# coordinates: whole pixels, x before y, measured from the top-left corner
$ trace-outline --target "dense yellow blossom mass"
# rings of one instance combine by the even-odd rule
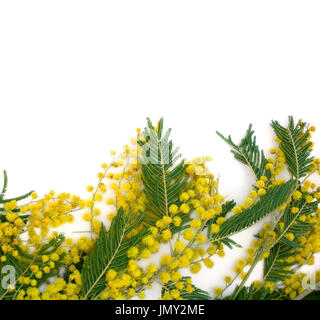
[[[320,158],[312,159],[303,179],[299,179],[290,193],[271,215],[271,221],[266,223],[246,251],[247,255],[237,261],[232,270],[234,275],[225,275],[225,288],[214,287],[214,263],[226,255],[225,248],[238,246],[227,234],[227,226],[233,221],[246,221],[248,212],[259,206],[273,188],[286,185],[287,180],[283,174],[288,166],[292,177],[297,164],[286,158],[286,142],[276,137],[277,146],[270,150],[270,157],[263,162],[260,176],[254,168],[255,163],[248,161],[256,176],[256,182],[241,203],[236,204],[219,192],[219,181],[209,169],[207,164],[211,157],[199,157],[183,163],[181,168],[175,169],[165,165],[150,167],[155,174],[167,180],[163,189],[157,190],[160,195],[157,203],[150,199],[146,191],[148,174],[139,156],[145,152],[142,144],[148,142],[139,128],[136,137],[117,155],[114,150],[110,154],[114,157],[110,164],[102,162],[97,183],[86,187],[87,195],[84,199],[76,195],[51,191],[40,198],[35,191],[24,198],[4,200],[4,190],[0,198],[0,266],[9,265],[19,266],[16,279],[5,288],[0,289],[0,299],[35,300],[76,300],[91,297],[95,299],[119,299],[145,298],[145,291],[152,288],[154,283],[160,283],[162,287],[161,299],[170,300],[190,299],[223,298],[227,289],[238,282],[235,292],[235,298],[244,289],[247,280],[258,262],[265,260],[265,271],[263,278],[252,283],[254,294],[264,289],[274,299],[294,299],[306,295],[307,274],[297,271],[302,265],[314,265],[314,255],[320,252],[320,188],[311,179],[312,174],[320,172]],[[85,289],[83,268],[88,264],[88,257],[93,253],[104,226],[111,226],[120,209],[132,216],[143,216],[142,222],[122,234],[123,240],[140,239],[124,251],[123,266],[113,265],[111,258],[89,290]],[[203,267],[212,269],[212,296],[196,287],[190,277],[183,276],[182,270],[187,269],[192,274],[200,273]],[[73,231],[80,235],[73,240],[59,233],[59,226],[75,223],[80,216],[87,229]],[[144,260],[150,259],[164,246],[168,252],[161,255],[157,263],[140,264]],[[309,141],[315,128],[302,123],[299,128]],[[287,275],[282,279],[269,264],[278,264]],[[175,181],[184,181],[175,199],[175,186]],[[162,125],[161,121],[153,129],[156,136],[160,136]],[[166,210],[160,217],[153,208],[158,206]],[[314,276],[314,282],[319,284],[320,274],[318,270]],[[94,287],[97,282],[103,288],[97,293]],[[305,142],[305,150],[311,150],[311,143]],[[160,152],[155,154],[160,160],[165,156]],[[285,245],[291,247],[290,251],[282,252]],[[113,251],[123,250],[121,246]]]

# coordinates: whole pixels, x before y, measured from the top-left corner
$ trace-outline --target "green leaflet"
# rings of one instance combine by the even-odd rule
[[[37,263],[42,264],[41,256],[44,255],[49,255],[55,252],[63,243],[65,239],[65,237],[63,234],[59,234],[58,236],[50,240],[47,244],[43,245],[40,249],[32,254],[30,254],[24,251],[19,247],[17,247],[20,256],[28,260],[33,261],[36,265]]]
[[[221,240],[221,243],[225,245],[230,249],[233,249],[235,247],[242,248],[242,246],[233,240],[229,238],[225,238]]]
[[[232,216],[225,222],[221,225],[220,230],[218,234],[212,235],[212,240],[217,241],[228,237],[249,227],[266,216],[268,214],[274,211],[281,205],[285,202],[293,190],[296,184],[296,180],[290,180],[283,184],[284,185],[277,186],[271,189],[253,206],[248,209],[243,211],[241,214]]]
[[[212,299],[209,294],[205,291],[191,284],[193,291],[192,293],[187,292],[185,289],[181,290],[180,291],[180,296],[185,300],[210,300]],[[170,281],[162,287],[161,295],[162,293],[162,295],[166,292],[170,292],[170,290],[175,289],[176,289],[175,284],[174,282]],[[182,277],[179,282],[183,282],[186,287],[187,283],[187,280],[192,278],[188,277]]]
[[[19,201],[24,199],[30,196],[33,192],[34,191],[31,191],[23,195],[16,197],[8,199],[4,199],[0,200],[0,203],[4,203],[12,201]]]
[[[93,251],[89,253],[83,267],[81,274],[83,287],[82,290],[82,297],[86,299],[96,299],[106,287],[105,275],[109,269],[113,269],[117,271],[123,270],[127,266],[129,258],[128,259],[127,253],[129,249],[139,243],[143,237],[147,235],[150,232],[144,228],[141,232],[136,235],[129,237],[128,236],[131,231],[140,225],[143,220],[143,214],[138,214],[126,213],[121,207],[112,222],[108,232],[102,223],[100,233],[96,240]]]
[[[260,150],[256,143],[256,138],[252,129],[252,125],[250,124],[245,136],[241,141],[239,145],[236,145],[232,140],[230,134],[227,138],[217,131],[216,133],[227,143],[234,149],[230,151],[234,154],[235,159],[246,165],[250,167],[255,175],[257,180],[264,175],[269,176],[269,172],[265,170],[265,165],[267,164],[267,160],[264,154],[263,150]]]
[[[0,204],[1,204],[15,200],[17,201],[22,200],[28,197],[32,194],[33,191],[31,191],[21,196],[20,196],[13,198],[8,199],[4,199],[5,194],[7,190],[8,182],[8,177],[6,171],[3,172],[4,178],[4,180],[2,190],[0,194]],[[0,211],[3,211],[3,208],[0,208]]]
[[[313,157],[311,157],[311,143],[308,139],[309,131],[308,129],[304,134],[305,127],[306,129],[306,124],[300,125],[300,121],[295,125],[292,115],[289,118],[289,123],[287,128],[280,125],[278,121],[272,121],[271,125],[274,130],[276,135],[280,138],[280,149],[284,152],[286,159],[288,170],[294,177],[298,179],[305,176],[310,170],[311,164],[312,166]]]
[[[152,215],[145,215],[145,223],[153,224],[164,216],[169,215],[169,206],[177,202],[180,194],[187,182],[184,176],[185,172],[185,166],[183,161],[178,162],[180,155],[177,148],[173,149],[173,143],[169,139],[170,133],[170,129],[162,136],[163,124],[163,119],[160,120],[156,132],[149,118],[148,120],[148,127],[144,130],[143,134],[145,141],[138,140],[143,152],[140,158],[142,165],[142,179],[144,186],[144,191],[148,200],[148,208]]]

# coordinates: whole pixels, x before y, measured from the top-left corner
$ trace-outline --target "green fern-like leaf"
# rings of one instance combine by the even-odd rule
[[[6,253],[6,262],[0,262],[0,270],[3,270],[3,267],[7,266],[11,266],[14,268],[15,276],[16,280],[20,275],[25,274],[23,275],[28,276],[31,275],[26,272],[27,269],[28,271],[29,263],[24,261],[19,260],[11,255],[11,254]],[[10,300],[14,297],[15,293],[15,291],[11,292],[8,291],[6,287],[1,284],[0,289],[0,299],[3,300]],[[9,283],[7,284],[15,285],[15,283]],[[4,275],[3,273],[2,276]]]
[[[250,124],[245,136],[241,141],[239,145],[237,145],[232,141],[230,134],[227,138],[217,131],[217,134],[227,143],[232,147],[231,151],[234,155],[235,159],[246,165],[250,167],[257,179],[264,175],[269,175],[269,172],[265,172],[265,165],[267,164],[267,160],[264,154],[263,150],[260,150],[256,143],[256,138],[252,129],[252,125]]]
[[[93,299],[99,296],[101,292],[105,289],[105,275],[109,269],[113,269],[117,271],[123,270],[127,266],[129,258],[128,259],[127,253],[130,248],[140,242],[143,237],[148,234],[148,230],[144,229],[136,235],[130,237],[129,235],[131,231],[140,225],[143,220],[143,214],[138,214],[126,213],[121,207],[112,222],[108,232],[103,224],[102,224],[100,233],[96,240],[93,251],[89,253],[86,260],[81,273],[82,279],[82,296],[86,299]]]
[[[212,299],[208,293],[192,284],[191,285],[193,289],[191,293],[186,291],[185,289],[181,290],[180,291],[180,296],[185,300],[210,300]],[[170,292],[170,290],[175,289],[176,289],[175,284],[174,282],[170,281],[166,284],[166,285],[162,287],[162,293],[161,291],[162,296],[165,292]],[[187,282],[190,277],[182,277],[179,282],[183,282],[186,287],[187,283]]]
[[[317,211],[319,201],[314,201],[309,203],[303,198],[298,199],[300,200],[292,202],[292,206],[299,208],[299,212],[296,214],[291,214],[289,206],[286,211],[283,218],[284,225],[284,229],[283,234],[287,233],[291,233],[297,238],[303,236],[312,229],[313,224],[303,222],[298,219],[301,215],[308,215]]]
[[[267,215],[275,210],[286,201],[291,192],[292,192],[296,182],[293,180],[288,180],[285,184],[275,187],[271,189],[254,205],[248,209],[243,211],[241,214],[232,216],[226,222],[221,225],[219,233],[212,235],[212,240],[217,241],[228,237],[249,227],[266,216]]]
[[[156,131],[149,118],[148,120],[148,127],[143,131],[144,141],[139,141],[143,151],[140,160],[142,164],[142,179],[144,186],[144,191],[148,200],[148,208],[152,215],[145,215],[145,221],[153,225],[155,221],[169,214],[169,206],[177,202],[180,194],[186,184],[186,180],[184,176],[185,172],[185,166],[183,161],[178,162],[180,155],[177,148],[173,149],[173,142],[169,139],[170,133],[170,128],[163,136],[163,119],[160,120]]]
[[[24,251],[19,247],[17,247],[19,254],[19,258],[14,257],[12,254],[8,253],[5,254],[6,258],[6,262],[0,263],[0,270],[2,270],[2,267],[6,265],[13,266],[15,273],[15,283],[9,283],[17,289],[11,292],[7,291],[6,287],[0,286],[0,299],[12,299],[17,294],[17,290],[24,289],[28,288],[28,285],[21,285],[16,282],[18,278],[22,275],[26,277],[31,277],[33,273],[30,269],[30,265],[38,265],[39,267],[43,266],[42,257],[44,255],[49,255],[57,250],[61,246],[65,239],[65,237],[61,234],[60,234],[41,247],[36,251],[31,254]],[[46,282],[50,278],[57,275],[59,271],[63,261],[65,254],[61,254],[58,261],[55,262],[55,268],[48,273],[43,273],[41,279],[37,279],[37,285],[40,286]],[[0,248],[0,255],[4,255],[4,254]]]
[[[270,251],[269,257],[265,259],[264,264],[264,280],[274,282],[282,281],[289,277],[293,272],[287,269],[293,266],[293,263],[286,262],[283,260],[290,256],[294,250],[286,245],[287,244],[277,243]]]
[[[293,255],[297,248],[305,248],[296,240],[303,236],[307,236],[314,224],[304,222],[297,219],[302,215],[308,215],[316,211],[318,204],[318,200],[308,204],[305,199],[301,198],[298,200],[293,202],[286,210],[283,217],[283,229],[277,228],[276,244],[271,248],[269,256],[264,261],[264,280],[273,282],[282,281],[289,277],[293,272],[287,269],[293,266],[297,263],[295,262],[290,263],[285,261],[285,259]],[[300,211],[296,214],[291,214],[291,206],[298,207]],[[294,240],[289,240],[284,235],[288,233],[292,233],[294,236]]]
[[[286,159],[288,170],[294,177],[298,179],[305,176],[310,170],[312,164],[313,158],[311,155],[312,148],[311,150],[312,143],[308,140],[309,135],[309,131],[306,127],[306,124],[300,121],[296,125],[292,116],[289,116],[289,123],[287,128],[280,125],[278,121],[272,121],[271,125],[275,132],[275,133],[281,141],[279,147],[284,152]]]

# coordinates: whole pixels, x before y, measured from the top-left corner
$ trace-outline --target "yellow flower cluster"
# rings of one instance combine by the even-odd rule
[[[66,223],[72,223],[74,219],[73,213],[81,208],[85,207],[85,202],[75,195],[72,196],[68,193],[60,193],[55,196],[55,192],[52,191],[40,199],[37,199],[37,195],[33,193],[33,201],[29,204],[21,207],[20,212],[31,216],[27,219],[29,223],[27,227],[29,238],[29,242],[37,247],[41,243],[42,239],[46,237],[49,233],[50,228],[57,228]]]
[[[145,295],[141,288],[145,287],[152,288],[153,276],[157,273],[158,269],[153,263],[148,265],[144,271],[137,263],[134,259],[130,259],[127,267],[123,272],[118,272],[113,269],[109,269],[106,274],[106,289],[100,294],[99,298],[103,300],[111,298],[117,300],[126,299],[130,299],[135,296],[137,296],[142,299],[144,299]],[[131,254],[132,252],[135,250],[131,250]]]
[[[320,271],[316,271],[313,275],[309,275],[305,273],[292,274],[289,278],[284,281],[285,287],[281,290],[283,295],[287,296],[290,299],[295,299],[298,295],[302,294],[305,290],[308,290],[308,286],[313,287],[320,281]],[[315,281],[312,285],[311,281]]]
[[[162,296],[160,300],[183,300],[182,294],[185,293],[191,294],[194,290],[194,286],[192,284],[192,279],[189,277],[182,279],[180,273],[179,276],[175,277],[175,275],[173,280],[174,284],[170,286],[163,286],[163,292]]]
[[[136,295],[141,296],[141,287],[151,286],[152,282],[158,280],[165,284],[173,281],[178,287],[173,290],[182,289],[180,268],[189,268],[192,273],[200,272],[202,262],[207,268],[212,268],[214,264],[210,257],[216,254],[220,257],[224,256],[223,244],[217,245],[211,245],[206,249],[202,247],[208,243],[204,228],[208,220],[215,218],[216,223],[211,226],[212,233],[219,232],[213,228],[218,228],[226,219],[219,216],[222,212],[223,197],[217,193],[217,182],[207,169],[202,159],[198,159],[189,163],[186,172],[188,183],[179,198],[179,203],[173,204],[168,208],[168,214],[155,222],[155,226],[149,226],[150,234],[144,237],[139,245],[129,248],[128,255],[130,259],[126,272],[118,273],[114,270],[109,270],[107,274],[107,288],[99,298],[110,298],[115,299],[130,298]],[[163,255],[160,260],[160,268],[150,264],[145,271],[135,263],[142,259],[147,259],[159,250],[161,243],[170,243],[171,253]],[[194,211],[194,217],[190,222],[190,228],[180,231],[174,241],[173,228],[181,226],[184,214],[189,216]],[[176,290],[171,293],[167,292],[163,298],[181,298]],[[122,187],[127,192],[132,188],[129,182]],[[198,176],[195,171],[199,172],[200,166],[205,174]],[[191,291],[192,287],[188,285],[187,290]],[[134,178],[134,181],[141,181],[138,179]],[[114,185],[114,190],[118,190]]]

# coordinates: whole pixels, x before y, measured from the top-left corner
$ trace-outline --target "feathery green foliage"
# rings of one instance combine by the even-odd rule
[[[264,260],[264,281],[271,281],[273,282],[282,281],[289,277],[293,272],[287,269],[292,266],[295,263],[290,263],[283,260],[291,256],[293,251],[292,247],[288,247],[286,244],[277,243],[270,251],[269,257]]]
[[[143,133],[144,141],[138,140],[143,150],[140,160],[142,164],[142,179],[144,186],[144,191],[148,200],[148,208],[152,215],[145,215],[145,221],[153,225],[155,221],[169,214],[169,206],[177,202],[180,194],[186,184],[186,180],[184,176],[185,172],[185,166],[183,161],[178,162],[180,155],[177,148],[173,148],[173,142],[169,139],[170,133],[170,128],[163,136],[163,118],[159,122],[156,131],[150,119],[148,119],[148,126]]]
[[[222,238],[220,242],[225,245],[230,249],[233,249],[235,247],[242,248],[242,246],[230,238],[224,238],[223,240]]]
[[[6,253],[6,262],[0,262],[0,269],[1,271],[3,266],[10,266],[14,267],[15,273],[15,282],[21,276],[28,277],[32,277],[32,272],[30,269],[30,265],[36,265],[41,266],[43,263],[41,257],[45,255],[49,256],[49,255],[57,250],[61,246],[65,239],[64,235],[60,234],[58,236],[53,238],[46,244],[41,247],[36,251],[31,254],[24,251],[19,247],[17,247],[18,252],[20,257],[23,257],[23,259],[18,259],[11,254]],[[62,261],[65,255],[66,254],[61,254],[58,261],[55,262],[55,268],[48,273],[43,273],[41,279],[37,279],[37,283],[39,286],[44,283],[50,278],[57,275],[57,271],[62,265]],[[0,285],[0,299],[12,299],[16,293],[7,291],[7,289]],[[20,283],[21,289],[25,289],[29,285],[21,285]],[[18,286],[17,282],[11,285]],[[3,253],[1,249],[0,249],[1,256]]]
[[[252,284],[248,287],[243,287],[239,292],[237,295],[236,300],[275,300],[280,296],[278,292],[273,291],[275,292],[270,293],[270,289],[262,287],[258,290],[255,290],[254,285],[255,284]],[[231,295],[226,297],[222,300],[234,300],[234,297],[235,296]],[[238,287],[236,287],[235,290],[236,292]]]
[[[249,208],[243,211],[241,214],[230,217],[226,222],[221,225],[219,233],[212,235],[211,239],[217,241],[228,237],[249,227],[266,216],[267,215],[275,210],[286,201],[288,197],[292,191],[295,185],[295,180],[290,180],[283,184],[284,185],[277,186],[269,190],[256,204]]]
[[[55,252],[63,243],[66,237],[62,234],[60,234],[52,239],[46,244],[41,247],[36,251],[31,254],[28,253],[24,251],[19,247],[17,247],[20,256],[24,258],[25,258],[27,262],[29,259],[29,262],[33,261],[36,265],[36,263],[41,263],[41,256],[46,255],[50,256],[49,255]]]
[[[210,300],[212,299],[209,294],[205,291],[197,287],[192,284],[190,284],[193,289],[194,290],[190,293],[188,292],[184,289],[180,291],[180,296],[185,300]],[[165,284],[162,288],[162,295],[166,292],[170,292],[171,290],[176,289],[175,284],[174,282],[170,281],[169,282]],[[185,286],[188,285],[187,282],[188,279],[192,279],[189,277],[182,277],[179,282],[183,282]]]
[[[308,215],[316,211],[319,203],[319,201],[314,201],[309,203],[304,199],[302,198],[297,201],[293,202],[294,206],[299,208],[299,212],[297,214],[293,214],[289,211],[289,207],[286,211],[283,218],[284,225],[284,229],[281,233],[281,235],[288,233],[292,233],[295,237],[297,239],[302,236],[305,236],[307,232],[309,232],[312,228],[313,224],[306,223],[298,219],[300,215]]]
[[[311,142],[308,140],[310,131],[306,128],[306,124],[299,121],[296,125],[292,116],[289,116],[289,123],[287,128],[280,125],[278,121],[272,121],[271,125],[275,132],[275,133],[281,141],[279,147],[284,152],[286,159],[288,170],[294,177],[298,179],[305,176],[310,170],[313,159],[311,156],[312,146]]]
[[[108,233],[103,223],[101,226],[101,230],[97,238],[92,252],[88,254],[81,273],[82,281],[82,296],[86,299],[95,299],[105,288],[105,275],[109,269],[113,269],[117,271],[123,270],[127,265],[129,259],[127,253],[130,248],[140,242],[149,232],[145,227],[141,232],[133,236],[129,236],[130,232],[141,224],[143,220],[143,214],[133,214],[130,212],[126,213],[121,207],[112,222]]]
[[[29,263],[24,261],[19,260],[14,257],[10,254],[6,254],[7,260],[8,261],[4,262],[0,262],[0,269],[3,273],[3,267],[7,266],[11,266],[14,268],[15,276],[16,280],[19,276],[24,275],[26,275],[27,277],[28,273]],[[7,287],[2,285],[2,283],[1,282],[0,289],[0,299],[13,299],[13,298],[15,294],[14,292],[8,292]],[[7,285],[11,284],[12,286],[12,283],[8,283]],[[4,275],[6,274],[2,274],[2,278]]]
[[[230,151],[234,154],[235,159],[248,166],[251,168],[257,179],[264,175],[268,176],[269,172],[265,170],[265,165],[267,164],[267,160],[264,154],[263,150],[260,150],[256,143],[256,137],[252,129],[252,125],[250,124],[245,136],[241,141],[239,145],[236,145],[229,134],[228,138],[227,138],[217,131],[216,133],[227,143],[234,149]]]
[[[293,255],[296,248],[305,248],[296,240],[303,236],[307,236],[314,224],[306,223],[298,219],[302,214],[307,215],[313,213],[317,209],[318,201],[315,201],[311,203],[307,203],[305,199],[301,198],[299,200],[293,201],[292,205],[287,207],[283,217],[283,230],[279,228],[276,229],[276,244],[271,248],[269,256],[264,261],[264,280],[273,282],[282,281],[289,277],[293,272],[287,269],[298,263],[296,262],[289,263],[284,260]],[[292,214],[290,210],[292,206],[299,208],[299,212],[296,214]],[[289,240],[284,236],[288,233],[294,234],[294,240]]]

